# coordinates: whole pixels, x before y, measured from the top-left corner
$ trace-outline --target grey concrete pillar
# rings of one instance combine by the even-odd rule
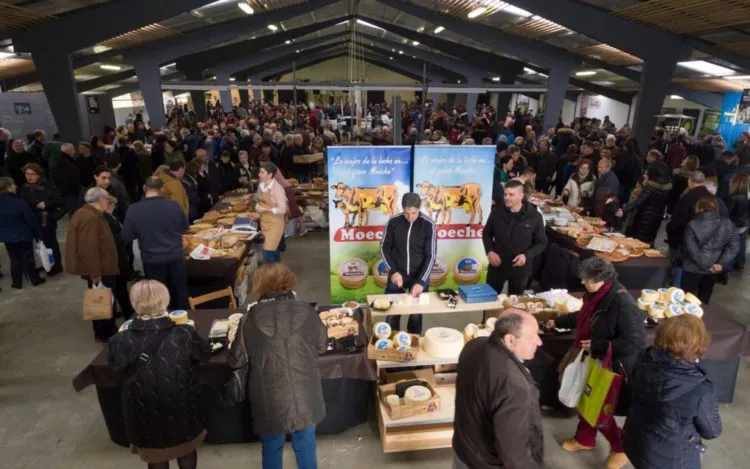
[[[72,64],[68,53],[47,49],[39,51],[32,51],[32,56],[49,105],[53,115],[58,131],[66,141],[75,142],[83,140],[82,121]]]
[[[467,97],[466,105],[467,115],[470,121],[474,116],[475,115],[478,98],[478,93],[468,93]]]
[[[393,142],[394,145],[402,145],[402,136],[403,132],[401,128],[401,115],[402,99],[400,95],[394,95],[392,101],[392,108],[393,126],[391,134],[392,134]]]
[[[216,84],[221,87],[219,91],[221,104],[223,109],[225,113],[231,112],[232,108],[231,90],[228,88],[230,83],[229,80],[229,73],[216,72]]]
[[[253,93],[254,99],[253,97],[254,102],[260,104],[263,100],[262,91],[260,87],[261,79],[260,77],[251,77],[251,86]]]
[[[242,84],[238,88],[241,107],[242,106],[246,108],[248,105],[250,100],[249,99],[249,91],[247,86]]]
[[[655,122],[654,116],[660,114],[664,100],[670,86],[677,60],[675,56],[668,57],[650,58],[644,61],[633,123],[633,135],[643,155],[646,153]]]
[[[160,70],[158,63],[153,63],[145,62],[137,62],[134,64],[138,81],[143,97],[149,117],[150,124],[152,128],[157,129],[166,126],[165,110],[162,95]]]
[[[511,110],[510,107],[510,103],[513,93],[509,92],[498,92],[497,106],[496,107],[498,119],[505,119],[507,112]],[[511,85],[515,83],[516,78],[516,74],[504,74],[506,75],[501,75],[500,84],[507,85]]]
[[[198,119],[205,119],[206,113],[206,104],[205,91],[201,90],[190,90],[191,99],[194,111]],[[185,71],[187,81],[202,81],[203,77],[202,71]]]
[[[567,66],[559,66],[550,70],[548,81],[548,89],[546,99],[546,107],[544,113],[544,129],[550,127],[554,127],[557,123],[561,114],[571,72],[571,68]]]

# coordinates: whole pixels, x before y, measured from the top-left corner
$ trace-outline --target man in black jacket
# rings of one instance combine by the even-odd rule
[[[550,150],[550,143],[548,139],[544,138],[539,142],[539,153],[534,157],[537,163],[536,168],[536,190],[544,193],[548,193],[557,166],[558,158],[556,154]]]
[[[420,212],[421,200],[417,193],[406,193],[402,199],[403,213],[391,217],[386,224],[381,242],[381,254],[389,271],[389,279],[385,294],[410,292],[414,298],[429,289],[429,277],[436,258],[437,244],[436,224],[429,218]],[[422,325],[422,315],[410,315],[408,321],[407,332],[421,335]],[[400,330],[400,316],[387,316],[387,321],[393,330]]]
[[[532,270],[533,259],[545,250],[547,239],[542,218],[535,206],[524,200],[524,184],[518,180],[511,180],[506,184],[504,194],[504,203],[496,205],[491,212],[483,233],[483,243],[490,264],[486,282],[500,294],[506,281],[508,282],[508,294],[522,294]]]
[[[78,199],[82,186],[81,176],[80,171],[74,160],[75,154],[74,146],[70,143],[64,143],[61,147],[61,156],[59,161],[53,171],[53,178],[56,186],[62,195],[69,212],[70,219],[78,207]]]
[[[501,314],[490,337],[477,338],[469,342],[462,351],[459,358],[456,388],[454,434],[453,438],[454,460],[453,469],[540,469],[543,458],[543,434],[539,404],[539,392],[524,362],[533,359],[536,351],[542,344],[538,334],[539,326],[533,315],[517,309],[508,309]]]

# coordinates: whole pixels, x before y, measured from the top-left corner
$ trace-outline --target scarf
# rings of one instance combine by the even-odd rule
[[[587,292],[583,297],[583,305],[576,319],[576,327],[574,341],[574,347],[581,349],[581,340],[589,340],[591,337],[593,315],[598,305],[610,290],[613,286],[613,282],[605,282],[597,292],[591,293]]]

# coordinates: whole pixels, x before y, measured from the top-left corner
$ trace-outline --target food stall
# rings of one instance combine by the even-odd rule
[[[296,178],[288,178],[287,181],[293,189],[298,206],[303,210],[305,226],[310,229],[314,229],[327,230],[329,223],[329,188],[328,181],[322,178],[314,177],[311,183],[300,183]]]

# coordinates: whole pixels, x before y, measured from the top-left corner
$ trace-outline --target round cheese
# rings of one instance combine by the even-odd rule
[[[644,289],[641,294],[641,298],[651,303],[653,303],[659,300],[659,294],[656,290],[650,289]]]
[[[405,352],[411,349],[409,348],[411,347],[403,345],[399,345],[395,347],[397,351],[401,352]]]
[[[376,342],[375,347],[376,349],[381,350],[388,349],[393,347],[393,343],[391,340],[385,339],[381,339]]]
[[[668,289],[666,288],[659,288],[658,291],[659,296],[659,300],[665,302],[669,302],[668,297]]]
[[[396,333],[393,338],[394,346],[403,346],[410,347],[412,339],[410,335],[406,332],[401,331]]]
[[[390,300],[386,298],[378,298],[374,300],[373,304],[374,308],[381,310],[386,310],[390,308],[391,304]]]
[[[487,318],[484,325],[491,330],[493,330],[497,321],[497,318],[495,317],[491,317]]]
[[[642,297],[637,299],[637,304],[639,309],[643,311],[648,311],[650,306],[655,303],[648,301]]]
[[[430,273],[429,282],[430,286],[438,286],[443,284],[447,278],[448,274],[448,267],[445,261],[439,258],[436,258]]]
[[[460,258],[454,267],[453,272],[454,280],[459,284],[474,284],[480,279],[481,273],[481,265],[478,260],[470,257]]]
[[[340,263],[337,272],[340,285],[345,288],[350,289],[354,289],[361,288],[366,282],[369,271],[369,267],[367,263],[361,259],[357,258],[352,258]]]
[[[391,394],[391,395],[386,396],[386,402],[391,406],[398,406],[401,404],[399,396],[395,394]]]
[[[674,317],[683,314],[683,310],[681,306],[676,304],[672,304],[668,305],[665,311],[665,316],[668,318]]]
[[[681,303],[685,298],[685,293],[682,289],[674,287],[670,287],[667,292],[667,301],[671,303]]]
[[[686,302],[693,305],[700,306],[701,306],[702,303],[694,294],[690,293],[685,293],[684,300]]]
[[[384,260],[381,260],[373,265],[372,273],[375,284],[384,289],[387,285],[389,274],[389,268]]]
[[[478,332],[479,328],[476,324],[471,323],[466,326],[464,330],[464,334],[469,338],[474,338]]]
[[[458,330],[442,327],[435,327],[427,330],[424,336],[423,344],[425,352],[429,355],[436,358],[454,358],[459,356],[464,344],[464,339],[462,334]]]
[[[385,322],[377,322],[373,327],[373,335],[380,339],[385,339],[389,338],[392,332],[391,326]]]
[[[665,309],[664,307],[660,305],[653,304],[649,306],[648,314],[653,318],[656,319],[661,319],[665,317]]]
[[[182,325],[188,324],[188,312],[183,310],[173,311],[173,312],[169,313],[170,318],[175,324]]]
[[[479,329],[476,335],[476,337],[489,337],[494,329],[486,328],[488,327],[484,327]]]
[[[684,307],[684,311],[688,314],[693,315],[697,317],[702,318],[703,314],[704,314],[703,309],[699,306],[692,304],[690,304]]]
[[[404,402],[412,404],[419,404],[428,401],[432,398],[432,393],[427,387],[419,385],[415,385],[406,389],[404,396]]]

